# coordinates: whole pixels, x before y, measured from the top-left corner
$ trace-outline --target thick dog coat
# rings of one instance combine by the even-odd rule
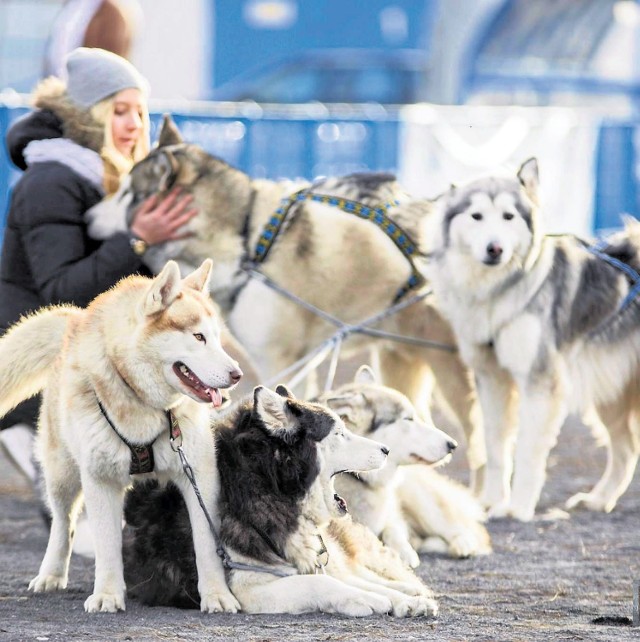
[[[391,612],[399,616],[435,614],[437,608],[430,592],[393,551],[384,548],[371,532],[349,521],[344,501],[334,492],[332,477],[343,470],[374,470],[384,464],[388,450],[380,443],[352,434],[327,407],[295,400],[284,387],[278,387],[278,394],[259,386],[251,398],[215,425],[214,436],[221,482],[219,506],[221,539],[233,563],[246,565],[242,568],[232,567],[228,574],[230,586],[244,611],[254,613],[297,613],[321,611],[357,616]],[[139,598],[148,603],[187,606],[197,605],[198,597],[189,523],[180,495],[170,488],[135,491],[128,496],[126,515],[130,526],[125,549],[128,583]]]
[[[451,437],[420,419],[410,401],[398,391],[380,384],[369,366],[361,366],[353,381],[322,395],[319,400],[333,409],[354,433],[381,441],[390,448],[386,466],[379,471],[338,475],[335,484],[338,492],[347,502],[353,519],[366,525],[387,545],[397,551],[403,560],[412,567],[418,567],[420,552],[445,552],[455,557],[466,557],[491,552],[490,537],[482,523],[486,518],[478,501],[466,488],[434,470],[433,466],[448,461],[456,443]]]
[[[358,174],[323,179],[313,183],[253,179],[194,144],[184,143],[172,123],[166,120],[156,149],[132,170],[118,194],[89,211],[89,233],[98,238],[105,238],[118,229],[126,229],[127,214],[148,196],[178,186],[193,195],[199,214],[188,224],[189,238],[151,248],[144,257],[154,272],[168,259],[175,259],[185,270],[207,257],[213,257],[212,295],[221,307],[230,329],[250,356],[259,376],[255,383],[267,382],[330,337],[337,328],[244,272],[245,262],[253,257],[259,241],[285,199],[306,186],[316,195],[349,200],[371,208],[390,203],[389,216],[410,235],[416,234],[429,203],[409,197],[389,174]],[[323,202],[307,199],[292,202],[283,227],[259,269],[279,286],[345,323],[356,324],[386,309],[411,274],[409,261],[377,224]],[[485,460],[481,421],[471,380],[457,353],[393,341],[367,340],[361,335],[351,335],[343,346],[343,353],[365,347],[378,350],[382,380],[406,394],[426,418],[434,375],[445,406],[453,412],[469,444],[467,453],[472,471],[481,470]],[[375,325],[377,329],[451,346],[455,343],[450,329],[428,296]]]
[[[129,277],[98,297],[85,310],[69,306],[45,308],[16,324],[0,341],[0,415],[30,395],[43,391],[37,446],[43,469],[52,521],[48,547],[37,576],[29,584],[35,592],[66,588],[74,525],[84,497],[96,552],[94,593],[84,602],[87,612],[124,610],[125,587],[122,560],[122,513],[125,490],[131,483],[132,450],[139,446],[150,445],[157,478],[173,481],[184,495],[194,533],[198,581],[202,611],[236,611],[239,605],[226,585],[223,570],[198,502],[169,439],[170,417],[178,422],[185,452],[189,453],[203,496],[213,506],[219,490],[214,449],[209,430],[209,413],[205,404],[221,405],[221,389],[234,385],[242,375],[237,364],[223,351],[220,341],[221,327],[208,293],[211,262],[206,260],[200,268],[182,280],[176,263],[170,261],[155,279]]]
[[[547,458],[568,412],[577,412],[597,425],[596,412],[608,430],[608,461],[605,473],[590,493],[573,496],[567,506],[582,504],[592,509],[610,511],[631,481],[639,453],[640,307],[636,294],[629,296],[640,266],[640,226],[634,221],[596,252],[586,243],[572,236],[544,236],[538,214],[538,166],[532,158],[513,176],[484,178],[460,187],[454,187],[435,201],[424,236],[430,257],[425,271],[435,290],[439,307],[452,324],[463,359],[474,371],[485,424],[488,464],[483,497],[493,516],[510,515],[525,521],[532,518],[543,486]]]

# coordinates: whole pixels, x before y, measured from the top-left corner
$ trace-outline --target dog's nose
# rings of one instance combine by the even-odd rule
[[[243,375],[242,371],[238,369],[233,369],[229,374],[230,377],[233,383],[238,383]]]
[[[454,451],[457,447],[458,445],[456,441],[455,440],[451,440],[447,442],[448,453],[449,452],[450,453]]]
[[[386,446],[382,446],[381,449],[381,450],[386,457],[388,455],[390,451],[389,450]]]
[[[492,242],[488,244],[486,249],[487,255],[493,259],[499,258],[503,252],[502,247],[496,243]]]

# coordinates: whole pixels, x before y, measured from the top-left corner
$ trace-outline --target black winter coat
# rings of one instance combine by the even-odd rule
[[[121,278],[136,273],[148,274],[137,255],[131,249],[128,236],[122,232],[104,241],[96,241],[88,237],[83,214],[104,196],[96,186],[59,161],[46,161],[29,166],[13,188],[4,236],[0,264],[0,329],[4,330],[23,314],[48,304],[67,303],[85,306],[99,294],[112,286]],[[43,120],[54,124],[51,133],[55,133],[55,117],[51,112],[35,112],[14,124],[7,136],[7,147],[13,160],[24,166],[22,151],[30,139],[29,131],[43,138],[53,138],[57,136],[43,136],[47,128],[43,126]]]
[[[15,123],[7,135],[7,148],[14,163],[25,170],[13,189],[5,228],[0,261],[0,334],[24,314],[49,304],[66,303],[84,306],[123,277],[136,273],[149,274],[137,255],[132,251],[127,234],[121,232],[104,241],[96,241],[88,237],[83,214],[104,196],[99,187],[60,161],[37,162],[27,167],[23,152],[29,141],[62,137],[62,121],[51,111],[42,110],[33,112]],[[1,428],[12,424],[10,417],[0,423]]]

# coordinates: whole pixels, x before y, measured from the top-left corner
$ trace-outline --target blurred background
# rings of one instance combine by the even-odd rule
[[[449,185],[504,166],[513,169],[529,157],[538,156],[541,169],[543,209],[548,231],[600,235],[620,226],[622,212],[638,216],[640,206],[638,153],[640,125],[640,6],[639,0],[196,0],[122,0],[134,23],[130,58],[150,81],[152,122],[156,128],[163,111],[172,113],[185,137],[255,177],[312,177],[368,170],[392,171],[415,196],[433,197]],[[43,62],[54,25],[59,24],[64,0],[0,0],[0,135],[3,139],[8,125],[28,109],[28,95],[43,73]],[[17,176],[2,147],[0,154],[0,236],[10,188]]]

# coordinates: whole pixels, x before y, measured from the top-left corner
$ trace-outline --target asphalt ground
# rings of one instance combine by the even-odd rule
[[[325,614],[291,615],[202,614],[197,611],[144,607],[129,599],[126,612],[114,614],[85,614],[82,604],[93,588],[93,560],[73,555],[67,591],[34,595],[27,591],[28,582],[37,572],[48,537],[38,503],[30,487],[0,455],[0,642],[92,640],[100,641],[221,640],[281,641],[360,640],[533,641],[586,640],[608,642],[640,639],[640,628],[632,628],[633,581],[639,578],[640,483],[638,474],[612,514],[597,514],[584,511],[575,512],[567,519],[548,518],[573,493],[589,489],[603,471],[604,454],[583,426],[573,423],[566,425],[549,460],[548,478],[539,507],[542,516],[529,524],[507,519],[489,522],[495,552],[489,556],[458,561],[436,555],[424,555],[418,572],[435,590],[441,607],[437,621],[374,616],[361,620]],[[459,452],[445,471],[464,482],[466,473],[463,451]]]

